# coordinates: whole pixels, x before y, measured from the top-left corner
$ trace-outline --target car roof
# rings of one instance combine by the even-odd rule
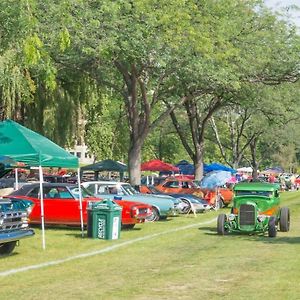
[[[28,191],[32,189],[40,186],[40,184],[38,181],[37,183],[33,183],[27,184],[22,185],[19,189],[10,194],[11,195],[18,195],[19,193],[19,191]],[[67,187],[65,186],[71,187],[75,187],[79,186],[75,184],[63,183],[53,183],[43,182],[43,188],[48,187]]]
[[[87,184],[109,184],[113,185],[120,184],[130,184],[128,183],[116,181],[89,181],[81,183],[84,185]]]
[[[279,185],[277,184],[268,183],[260,182],[241,182],[243,183],[239,183],[234,186],[234,191],[247,191],[251,190],[264,191],[274,191],[279,189]]]
[[[167,177],[163,180],[166,181],[185,181],[194,182],[194,179],[189,178],[185,176],[181,176],[183,177]]]

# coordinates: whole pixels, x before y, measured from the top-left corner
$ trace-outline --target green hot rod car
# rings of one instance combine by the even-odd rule
[[[280,207],[279,185],[275,184],[255,182],[250,183],[238,183],[234,188],[234,193],[233,206],[230,214],[219,214],[217,221],[217,230],[218,234],[223,235],[233,232],[248,233],[263,233],[268,232],[269,237],[275,237],[277,233],[278,224],[280,231],[285,232],[289,231],[290,223],[290,212],[288,207]]]

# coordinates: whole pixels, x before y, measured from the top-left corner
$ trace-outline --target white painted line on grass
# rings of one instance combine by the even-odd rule
[[[98,250],[80,254],[73,256],[68,257],[63,259],[45,262],[40,264],[32,265],[20,268],[8,270],[6,271],[0,272],[1,277],[31,270],[44,268],[50,266],[62,264],[74,260],[84,258],[101,254],[112,251],[119,248],[138,242],[154,238],[163,235],[171,233],[178,231],[185,230],[193,227],[200,226],[212,223],[216,221],[216,218],[215,218],[208,221],[200,223],[194,224],[189,225],[172,229],[162,232],[153,234],[138,238],[127,241],[111,246]]]

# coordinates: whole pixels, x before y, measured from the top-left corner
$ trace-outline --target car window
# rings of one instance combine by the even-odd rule
[[[66,187],[59,187],[57,188],[58,192],[59,198],[66,199],[73,198],[72,194],[69,191]]]
[[[134,195],[139,193],[129,184],[121,184],[121,187],[120,185],[118,189],[119,191],[119,195]]]
[[[235,191],[235,193],[237,196],[246,195],[255,195],[260,196],[271,197],[273,196],[273,192],[271,191]]]
[[[46,198],[60,198],[59,192],[58,192],[57,188],[53,188],[55,187],[51,188],[44,188],[44,193]]]
[[[28,197],[37,198],[39,197],[39,187],[36,187],[30,191],[27,195]]]
[[[113,186],[109,186],[111,187],[108,187],[109,194],[117,195],[118,193],[118,191],[116,187]]]
[[[72,194],[69,191],[66,187],[51,187],[49,188],[44,188],[44,193],[46,198],[50,198],[55,199],[59,198],[62,199],[66,199],[73,198]]]
[[[164,184],[165,187],[174,188],[178,188],[179,186],[179,182],[177,181],[169,181]]]
[[[109,192],[108,186],[100,185],[99,185],[97,190],[97,194],[108,194]]]
[[[76,185],[76,187],[72,186],[70,187],[69,185],[68,189],[66,186],[66,190],[69,192],[70,196],[70,197],[67,198],[74,198],[79,199],[79,189]],[[95,196],[94,195],[94,194],[87,190],[85,187],[81,186],[81,193],[83,198],[87,198]],[[70,192],[69,190],[70,188]]]
[[[86,190],[91,193],[94,194],[95,189],[95,185],[90,185],[86,187]]]
[[[189,188],[190,187],[188,183],[189,182],[182,182],[182,188]]]

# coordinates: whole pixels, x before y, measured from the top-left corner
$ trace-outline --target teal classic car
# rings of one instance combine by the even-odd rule
[[[169,216],[174,216],[179,214],[182,204],[185,205],[181,201],[170,196],[164,196],[138,193],[130,184],[121,182],[109,181],[92,181],[82,183],[83,186],[91,193],[97,197],[101,198],[105,198],[123,200],[131,201],[140,202],[146,203],[152,206],[153,214],[146,219],[149,221],[155,221],[161,219],[167,218]]]
[[[219,214],[217,222],[217,234],[224,235],[231,232],[250,233],[263,233],[268,232],[269,237],[276,237],[278,228],[281,232],[285,232],[289,231],[290,225],[290,212],[288,207],[280,207],[280,202],[279,185],[269,183],[253,182],[251,183],[240,183],[234,186],[234,193],[233,206],[230,214]]]

